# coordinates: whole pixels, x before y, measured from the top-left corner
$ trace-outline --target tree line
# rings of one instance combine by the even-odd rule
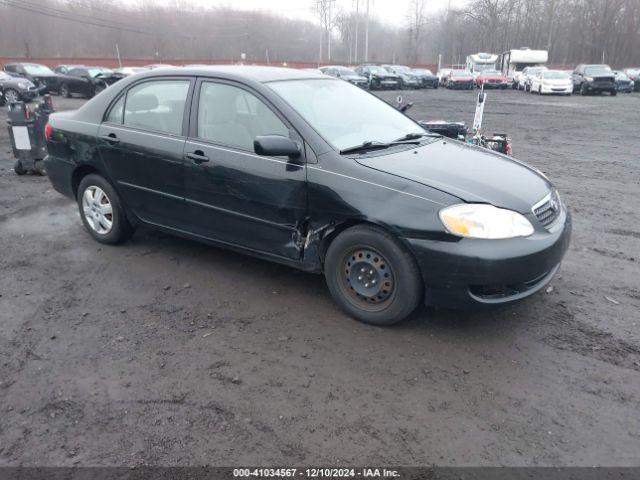
[[[115,57],[118,49],[122,58],[146,58],[159,62],[165,59],[222,60],[239,61],[243,53],[247,62],[281,63],[286,61],[351,63],[364,62],[365,42],[364,31],[368,30],[368,61],[419,64],[435,64],[441,54],[443,63],[463,63],[466,55],[481,51],[500,53],[509,49],[524,47],[549,50],[550,63],[561,64],[604,62],[618,67],[640,65],[640,0],[469,0],[461,7],[432,12],[428,7],[431,0],[410,0],[403,25],[389,25],[376,17],[374,7],[367,23],[362,6],[359,11],[337,7],[334,0],[307,0],[310,12],[316,12],[319,21],[293,19],[273,13],[239,10],[230,7],[208,8],[187,0],[175,0],[159,3],[154,0],[143,0],[134,6],[115,0],[109,3],[102,0],[0,0],[0,55],[20,57]]]

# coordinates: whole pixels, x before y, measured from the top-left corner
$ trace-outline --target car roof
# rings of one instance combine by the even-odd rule
[[[275,81],[305,79],[328,79],[325,75],[319,72],[281,67],[251,66],[233,65],[220,65],[218,66],[186,67],[175,67],[152,70],[144,74],[147,77],[173,75],[171,74],[181,75],[208,76],[215,75],[231,79],[244,80],[250,80],[261,83]]]

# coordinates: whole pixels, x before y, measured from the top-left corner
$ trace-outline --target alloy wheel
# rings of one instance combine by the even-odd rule
[[[106,235],[111,231],[113,224],[113,208],[110,200],[102,189],[96,186],[90,186],[85,189],[82,199],[82,210],[87,223],[93,231],[101,235]]]
[[[16,91],[12,89],[7,89],[4,93],[5,98],[8,104],[15,103],[20,101],[20,97],[17,91]]]

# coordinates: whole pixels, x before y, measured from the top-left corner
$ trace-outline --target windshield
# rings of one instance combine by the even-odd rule
[[[612,74],[611,68],[607,66],[597,65],[595,66],[591,66],[585,67],[585,74],[588,75],[603,75]]]
[[[326,79],[317,80],[295,80],[271,82],[267,84],[294,109],[321,135],[336,149],[341,150],[358,145],[368,141],[385,143],[393,141],[410,133],[426,133],[421,127],[390,105],[361,89],[346,82]]]
[[[370,66],[369,68],[372,73],[381,74],[386,74],[390,72],[387,72],[384,68],[377,66]]]
[[[545,71],[542,73],[542,77],[546,79],[568,79],[570,78],[570,74],[566,72],[560,71]]]
[[[421,75],[428,75],[433,76],[433,74],[430,70],[426,69],[413,69],[414,73]]]
[[[489,69],[484,71],[483,70],[483,75],[499,75],[502,73],[498,71],[493,69]]]
[[[411,73],[411,69],[410,68],[406,66],[401,66],[395,65],[391,67],[391,68],[399,72],[404,73]]]
[[[451,76],[456,77],[467,77],[471,76],[470,72],[465,71],[461,70],[453,70],[451,74]]]
[[[43,65],[33,64],[26,64],[22,66],[24,67],[24,69],[27,73],[31,75],[48,74],[53,74],[53,71],[47,67]]]
[[[527,75],[529,75],[533,76],[540,72],[548,70],[545,68],[547,67],[535,67],[531,68],[528,68],[527,71]]]
[[[103,70],[99,68],[89,68],[87,70],[90,76],[93,78],[103,73]]]
[[[483,64],[479,63],[481,64],[475,64],[473,69],[477,72],[485,72],[494,71],[495,69],[495,64],[491,63],[487,64]]]
[[[336,71],[342,75],[351,75],[356,76],[357,74],[356,72],[350,69],[346,68],[336,68]]]
[[[627,69],[625,70],[627,74],[635,75],[639,75],[640,73],[640,69]]]

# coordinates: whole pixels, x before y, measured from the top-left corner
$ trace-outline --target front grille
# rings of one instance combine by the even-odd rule
[[[549,226],[559,217],[561,209],[561,204],[556,191],[554,191],[547,197],[533,207],[533,212],[541,224],[545,227]]]

